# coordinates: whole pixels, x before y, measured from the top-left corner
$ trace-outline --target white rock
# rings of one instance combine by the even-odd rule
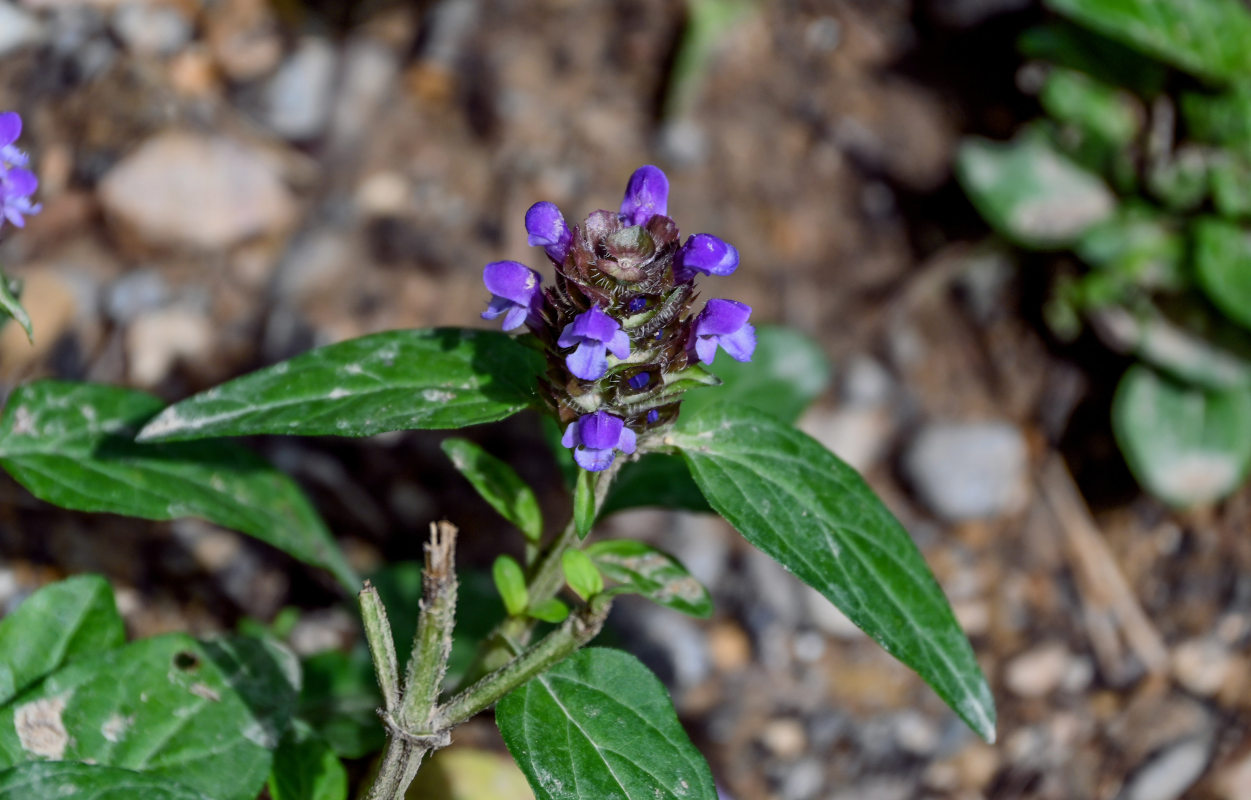
[[[853,622],[826,598],[816,590],[804,584],[800,589],[806,608],[808,621],[820,631],[836,638],[844,640],[857,640],[867,636]]]
[[[45,30],[42,24],[34,17],[11,3],[0,0],[0,56],[29,45],[36,44],[44,38]]]
[[[1123,800],[1175,800],[1197,781],[1204,771],[1210,759],[1212,742],[1209,737],[1199,736],[1173,745],[1162,751],[1134,775],[1123,794]]]
[[[214,249],[226,247],[256,235],[283,229],[293,222],[297,209],[292,194],[276,174],[270,160],[247,145],[228,139],[171,131],[154,136],[105,175],[98,192],[105,211],[134,228],[152,244]]]
[[[903,458],[903,468],[920,499],[939,516],[951,522],[990,518],[1012,513],[1022,508],[1028,498],[1028,451],[1024,436],[1015,426],[1005,422],[988,421],[971,423],[934,423],[924,428],[908,446]]]
[[[119,7],[114,13],[112,19],[112,29],[131,51],[143,55],[171,55],[179,51],[190,40],[192,33],[192,22],[177,6],[153,2],[129,2]]]
[[[200,312],[184,308],[172,307],[153,312],[140,317],[127,329],[126,340],[130,379],[140,386],[153,386],[162,381],[179,359],[197,360],[207,356],[214,344],[213,323]]]
[[[1050,643],[1040,645],[1013,658],[1007,665],[1005,676],[1005,682],[1008,688],[1016,694],[1023,697],[1043,697],[1058,688],[1068,672],[1072,657],[1065,645],[1058,643]]]
[[[858,471],[863,472],[878,463],[885,454],[893,432],[894,421],[888,409],[880,406],[853,406],[833,411],[814,409],[805,414],[799,423],[799,428],[810,435]]]
[[[1229,651],[1225,645],[1214,637],[1203,637],[1185,641],[1172,652],[1172,666],[1173,672],[1179,683],[1188,690],[1200,696],[1210,696],[1216,694],[1221,688],[1233,667],[1233,660]]]
[[[263,91],[264,120],[269,127],[285,138],[298,141],[316,138],[322,133],[329,118],[338,63],[338,55],[335,49],[325,38],[309,36],[302,39],[295,50],[266,84]]]

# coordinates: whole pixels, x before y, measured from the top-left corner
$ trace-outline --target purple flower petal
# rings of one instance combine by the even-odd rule
[[[511,307],[505,315],[502,325],[502,331],[509,331],[520,327],[524,325],[530,313],[530,307],[516,304],[512,304]]]
[[[635,375],[628,379],[627,383],[632,389],[640,390],[648,386],[650,382],[651,378],[650,374],[646,372],[642,372]]]
[[[662,171],[655,166],[647,165],[636,170],[630,177],[619,213],[625,222],[630,225],[644,225],[656,214],[663,215],[667,214],[667,201],[669,190],[668,180]]]
[[[492,298],[486,310],[481,313],[481,318],[487,320],[492,320],[507,312],[511,309],[516,307],[516,304],[505,298],[496,296]]]
[[[561,440],[561,444],[567,448],[573,448],[581,443],[577,437],[578,421],[576,420],[566,428]]]
[[[516,261],[498,261],[486,264],[483,274],[484,283],[489,291],[494,295],[505,298],[521,305],[529,305],[538,289],[542,279],[537,272]]]
[[[576,448],[573,455],[576,463],[584,469],[591,472],[598,472],[607,469],[615,459],[615,452],[612,448],[606,449]]]
[[[19,138],[22,128],[22,123],[21,118],[16,112],[5,112],[0,114],[0,148],[14,143]]]
[[[591,414],[581,417],[578,422],[579,426],[579,436],[584,446],[593,449],[611,449],[617,446],[624,428],[624,421],[602,409]]]
[[[528,243],[532,246],[542,246],[549,257],[558,264],[563,263],[571,240],[572,234],[559,209],[555,204],[545,201],[534,204],[526,213],[525,223],[528,234]]]
[[[603,343],[585,340],[566,358],[566,364],[571,373],[580,379],[590,381],[597,380],[603,376],[607,370],[606,349]]]
[[[0,182],[3,187],[3,193],[10,197],[19,196],[28,196],[34,193],[38,186],[38,178],[28,170],[20,168],[11,168]]]
[[[751,307],[737,301],[715,298],[709,300],[697,318],[695,326],[696,335],[728,335],[742,327],[747,321],[751,313]]]
[[[709,364],[713,363],[717,349],[717,340],[713,337],[697,337],[694,346],[697,355],[700,361]]]
[[[627,427],[623,427],[618,442],[618,447],[623,453],[630,454],[635,453],[637,438],[635,432]]]
[[[624,330],[618,329],[608,341],[606,344],[610,352],[619,359],[624,359],[629,357],[631,351],[629,337]]]
[[[740,362],[746,362],[750,361],[756,345],[756,337],[754,327],[749,324],[745,324],[733,333],[719,337],[718,341],[722,349],[732,358]]]
[[[729,275],[735,271],[739,263],[739,254],[735,247],[715,236],[701,233],[690,236],[676,257],[674,271],[675,280],[682,282],[691,280],[696,272],[720,276]]]

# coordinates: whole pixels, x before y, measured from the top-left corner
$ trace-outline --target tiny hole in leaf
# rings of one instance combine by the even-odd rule
[[[195,653],[187,651],[183,651],[176,654],[173,659],[173,664],[177,669],[188,672],[193,671],[198,668],[200,662],[198,657]]]

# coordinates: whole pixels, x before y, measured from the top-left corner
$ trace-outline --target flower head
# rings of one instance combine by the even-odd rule
[[[752,307],[736,301],[721,299],[710,299],[694,321],[692,332],[694,350],[700,360],[712,364],[719,346],[734,359],[741,362],[749,361],[756,345],[755,327],[747,323]]]
[[[483,272],[484,283],[493,296],[487,310],[482,313],[482,318],[490,320],[504,314],[503,330],[511,330],[521,326],[538,310],[541,300],[541,278],[537,272],[516,261],[499,261],[487,264]]]
[[[579,379],[591,381],[600,379],[607,370],[607,351],[622,360],[630,355],[630,340],[618,321],[607,314],[597,306],[593,306],[565,326],[557,341],[561,348],[576,347],[565,359],[569,371]]]
[[[667,178],[661,170],[654,166],[647,165],[637,169],[631,176],[619,212],[621,218],[628,226],[637,226],[646,225],[653,215],[666,215],[669,186]]]
[[[563,264],[568,250],[572,234],[559,209],[555,204],[545,201],[534,204],[526,213],[525,224],[528,235],[528,243],[532,246],[542,246],[550,259],[557,265]]]
[[[31,215],[40,211],[40,206],[31,202],[31,197],[37,189],[38,181],[35,175],[25,168],[29,158],[14,145],[21,133],[22,125],[20,116],[13,112],[0,113],[0,228],[6,220],[19,228],[24,226],[24,215]]]
[[[567,427],[562,438],[562,445],[572,448],[575,461],[586,470],[595,472],[607,469],[615,458],[617,449],[626,454],[635,453],[637,436],[622,420],[602,409],[591,414],[583,415]]]
[[[734,273],[739,263],[739,254],[735,247],[715,236],[701,233],[691,236],[678,252],[674,267],[674,279],[679,282],[690,282],[697,272],[709,275],[725,276]]]

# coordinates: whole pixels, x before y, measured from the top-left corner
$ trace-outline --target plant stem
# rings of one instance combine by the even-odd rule
[[[366,579],[363,590],[357,595],[365,633],[378,683],[382,693],[385,711],[393,715],[399,707],[400,693],[398,662],[390,625],[385,608],[375,587]]]
[[[602,628],[611,604],[611,598],[602,595],[595,598],[589,606],[570,616],[563,624],[501,668],[490,673],[449,700],[439,709],[435,724],[439,729],[447,729],[466,720],[493,705],[505,695],[571,654],[596,636]]]

